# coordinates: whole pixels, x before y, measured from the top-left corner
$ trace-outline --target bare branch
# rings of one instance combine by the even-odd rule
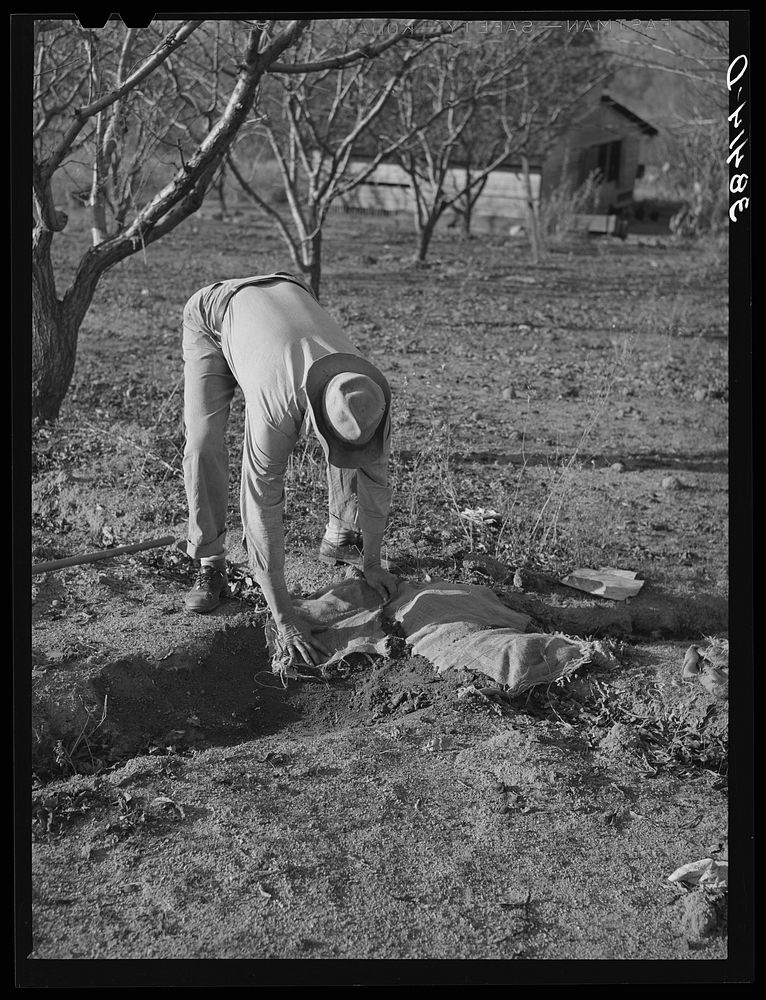
[[[85,107],[75,111],[75,120],[66,132],[53,153],[42,165],[43,173],[50,178],[71,148],[72,144],[87,120],[105,109],[136,86],[151,73],[201,25],[203,21],[188,21],[171,31],[143,64],[115,90],[102,96]]]
[[[160,219],[178,202],[185,198],[195,185],[197,177],[203,174],[211,163],[217,168],[228,146],[250,109],[259,81],[274,59],[298,38],[306,26],[306,22],[293,21],[261,52],[259,48],[263,37],[263,30],[258,24],[251,29],[237,80],[224,112],[186,163],[176,175],[138,215],[124,235],[133,240],[142,238],[143,233],[159,223]],[[185,203],[190,206],[195,203],[193,198]]]
[[[405,40],[427,41],[451,34],[464,25],[463,21],[457,26],[446,26],[431,32],[420,32],[415,29],[423,23],[421,18],[408,21],[402,33],[397,32],[381,42],[365,45],[339,55],[302,63],[273,63],[270,72],[282,74],[295,74],[310,73],[327,69],[341,69],[361,59],[371,59],[377,57],[393,46]]]
[[[273,219],[290,249],[292,257],[295,263],[299,263],[300,257],[298,245],[289,230],[281,215],[249,183],[244,177],[230,151],[227,155],[227,164],[245,193],[267,214]]]

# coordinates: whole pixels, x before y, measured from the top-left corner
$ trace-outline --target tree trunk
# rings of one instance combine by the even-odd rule
[[[530,243],[532,254],[532,260],[534,264],[539,263],[540,257],[540,239],[537,210],[533,195],[529,167],[529,162],[526,154],[522,154],[521,159],[522,169],[527,205],[527,215],[528,219]]]
[[[416,258],[417,263],[424,263],[426,260],[431,241],[435,230],[436,224],[442,212],[429,215],[425,222],[418,221],[418,248]]]
[[[473,235],[471,231],[475,207],[485,188],[489,177],[488,174],[479,181],[471,185],[466,192],[466,196],[465,200],[466,208],[463,220],[464,228],[464,235],[469,238]]]
[[[302,269],[308,280],[318,300],[322,266],[322,231],[319,227],[310,239],[303,245],[303,258]]]
[[[225,184],[226,180],[225,173],[226,168],[225,163],[222,163],[217,173],[212,185],[215,190],[219,204],[221,220],[228,219],[228,213],[226,199]]]
[[[49,230],[43,230],[33,238],[32,271],[32,416],[46,422],[56,420],[74,374],[79,329],[91,303],[103,265],[98,267],[92,259],[81,262],[77,277],[61,302],[57,296],[50,250],[53,233]],[[123,252],[118,260],[127,255]]]
[[[417,254],[415,259],[417,263],[425,263],[430,244],[439,220],[448,206],[447,201],[443,198],[440,187],[429,211],[426,205],[415,206],[415,222],[418,235],[418,247]]]
[[[92,245],[97,246],[108,238],[106,219],[105,196],[105,176],[106,172],[103,149],[105,128],[102,114],[100,112],[97,117],[96,144],[92,174],[92,181],[89,202],[91,217],[91,233]]]
[[[474,202],[469,193],[466,199],[464,209],[462,215],[462,222],[463,234],[465,238],[470,238],[472,234],[471,231]]]
[[[463,237],[470,238],[471,234],[472,217],[474,204],[470,185],[471,179],[471,173],[469,168],[465,169],[465,183],[466,191],[462,216]]]
[[[122,260],[163,236],[200,207],[215,169],[220,162],[220,155],[212,157],[207,165],[202,166],[189,189],[177,197],[162,219],[151,221],[143,234],[142,229],[157,198],[139,213],[129,230],[90,249],[81,258],[73,280],[62,301],[57,298],[51,255],[51,242],[56,232],[64,227],[66,220],[55,220],[57,230],[49,218],[48,225],[39,224],[33,236],[32,416],[46,422],[55,420],[68,390],[74,371],[79,328],[89,308],[101,275]],[[52,198],[46,197],[44,203],[52,205]]]
[[[93,246],[97,246],[108,238],[107,229],[105,204],[102,192],[96,194],[92,194],[89,206],[91,214],[91,237]]]
[[[34,241],[32,260],[32,415],[46,422],[56,419],[72,378],[75,361],[78,329],[76,325],[67,322],[61,302],[57,298],[50,252],[52,232],[46,231]]]

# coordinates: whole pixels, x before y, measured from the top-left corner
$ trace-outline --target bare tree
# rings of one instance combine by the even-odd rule
[[[501,32],[477,38],[471,35],[442,44],[440,52],[418,66],[392,98],[392,113],[386,122],[392,130],[412,132],[413,139],[396,150],[392,158],[407,175],[414,200],[413,211],[418,240],[416,259],[424,262],[437,224],[448,207],[463,215],[464,230],[469,232],[473,209],[491,173],[514,157],[521,163],[526,185],[530,239],[535,260],[540,252],[536,204],[531,185],[529,163],[531,149],[542,153],[571,122],[581,98],[608,76],[605,57],[571,36],[561,38],[550,25],[542,25],[535,31],[514,39]]]
[[[282,210],[251,182],[258,165],[249,173],[244,162],[252,142],[250,130],[243,129],[228,155],[228,164],[243,191],[274,222],[285,241],[295,266],[306,275],[318,296],[322,265],[322,230],[331,205],[365,181],[383,159],[409,138],[409,132],[392,136],[363,168],[349,169],[352,153],[379,117],[386,102],[420,56],[444,33],[453,30],[452,26],[423,32],[417,19],[406,22],[380,21],[377,34],[386,39],[388,51],[381,47],[381,58],[311,73],[305,70],[272,75],[268,86],[262,87],[254,114],[252,133],[266,137],[281,177],[286,202]],[[291,62],[296,68],[325,58],[341,30],[345,46],[367,26],[377,24],[367,19],[363,22],[346,21],[340,26],[314,25],[291,52]],[[393,46],[399,37],[412,44]]]
[[[177,129],[193,147],[199,144],[220,115],[228,84],[235,76],[239,50],[241,46],[241,25],[236,22],[215,21],[210,24],[201,44],[186,46],[178,56],[172,56],[166,61],[165,70],[172,83],[173,89],[183,104],[183,108],[174,120],[166,116],[168,123]],[[216,190],[222,217],[227,213],[225,193],[226,162],[224,157],[214,174],[209,186]]]
[[[45,420],[57,417],[74,369],[78,332],[101,275],[124,258],[166,234],[198,208],[214,171],[251,105],[259,80],[284,50],[298,38],[306,22],[293,21],[267,31],[261,24],[250,25],[245,37],[240,68],[222,114],[195,149],[182,158],[173,176],[124,228],[108,239],[103,229],[104,177],[108,126],[104,117],[129,99],[139,100],[149,82],[155,80],[158,68],[202,26],[200,21],[184,21],[167,28],[148,53],[141,56],[129,72],[122,56],[130,47],[133,29],[125,29],[123,45],[99,54],[94,67],[91,58],[79,59],[73,69],[67,55],[76,60],[80,29],[72,23],[58,36],[63,54],[51,44],[51,38],[38,39],[35,106],[38,116],[37,142],[33,162],[34,220],[32,250],[33,294],[33,414]],[[54,175],[88,147],[95,165],[91,199],[96,244],[81,256],[74,278],[62,297],[58,298],[51,254],[52,238],[66,227],[67,215],[56,207],[52,185]],[[107,54],[118,57],[115,69],[108,73],[105,64]],[[146,29],[155,38],[156,27]]]
[[[475,208],[487,184],[490,175],[480,167],[483,163],[491,159],[491,144],[496,141],[496,130],[495,111],[489,104],[477,107],[466,128],[459,136],[455,160],[460,163],[460,167],[455,169],[462,177],[462,183],[457,185],[457,196],[451,206],[460,221],[463,235],[468,239],[472,234],[472,225]]]
[[[306,64],[279,61],[300,40],[311,21],[232,21],[226,38],[228,75],[220,74],[219,84],[205,74],[215,73],[216,22],[193,20],[153,23],[146,29],[129,29],[115,20],[96,33],[81,28],[77,21],[44,21],[35,24],[32,280],[32,413],[43,421],[57,418],[74,370],[78,332],[101,276],[122,260],[165,235],[198,209],[236,134],[249,115],[265,73],[319,72],[373,58],[391,44],[388,38],[338,48]],[[67,214],[58,206],[54,192],[61,178],[84,162],[91,165],[87,201],[91,208],[93,245],[85,250],[63,295],[59,295],[51,249],[54,238],[67,226]],[[193,71],[174,71],[174,62],[184,56]],[[137,197],[140,183],[149,190],[145,197]]]
[[[503,41],[479,40],[464,35],[445,42],[412,72],[393,96],[384,127],[379,133],[379,151],[395,134],[412,137],[394,149],[392,159],[407,174],[413,198],[413,216],[418,239],[416,259],[424,263],[437,224],[446,210],[454,205],[468,205],[491,172],[505,160],[513,147],[514,137],[508,127],[513,90],[511,75],[517,61],[530,43],[524,39],[515,47]],[[460,165],[459,157],[470,146],[470,159]],[[479,133],[483,137],[481,142],[469,141]],[[462,176],[455,166],[463,167]]]

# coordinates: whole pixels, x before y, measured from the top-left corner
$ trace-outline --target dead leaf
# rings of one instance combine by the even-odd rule
[[[163,809],[167,807],[170,807],[176,811],[181,818],[185,818],[185,812],[182,806],[177,803],[172,799],[166,796],[156,796],[149,804],[148,808],[158,808]]]

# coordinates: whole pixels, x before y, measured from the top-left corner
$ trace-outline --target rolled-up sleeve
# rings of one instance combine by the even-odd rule
[[[359,524],[362,530],[381,534],[386,530],[392,499],[392,491],[388,479],[388,472],[390,453],[390,423],[388,424],[383,453],[379,461],[359,469],[357,473],[357,495]]]
[[[259,422],[254,429],[253,423],[248,423],[244,445],[243,475],[241,485],[241,508],[244,536],[250,567],[257,576],[283,571],[285,558],[283,517],[285,472],[288,460],[297,440],[297,435],[286,434],[264,422]]]

